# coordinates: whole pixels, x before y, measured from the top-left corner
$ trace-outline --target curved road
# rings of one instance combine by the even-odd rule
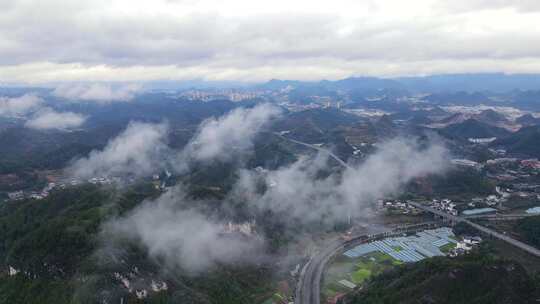
[[[320,303],[320,284],[324,267],[329,259],[336,253],[345,247],[344,243],[339,241],[334,241],[323,250],[309,260],[302,271],[296,293],[295,304],[311,304]]]
[[[348,241],[340,240],[335,240],[331,242],[321,251],[311,258],[307,264],[304,267],[301,274],[296,291],[295,304],[320,304],[320,284],[322,280],[322,275],[326,265],[330,259],[338,253],[345,250],[345,248],[353,246],[367,241],[375,236],[371,236],[371,238],[366,235],[364,236],[360,236]],[[388,233],[385,233],[378,235],[375,235],[379,237],[386,235]]]

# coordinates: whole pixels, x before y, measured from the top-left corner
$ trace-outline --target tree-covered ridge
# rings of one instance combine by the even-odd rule
[[[266,293],[271,275],[270,269],[265,266],[218,266],[198,275],[187,274],[183,269],[166,270],[158,261],[151,259],[145,249],[134,243],[118,241],[113,248],[108,248],[101,232],[105,221],[128,212],[145,200],[157,197],[160,193],[150,184],[143,183],[123,190],[86,185],[53,192],[45,200],[29,200],[0,203],[0,304],[22,303],[26,304],[101,303],[104,299],[111,303],[119,303],[121,298],[126,303],[256,303],[261,295]],[[134,293],[139,287],[151,290],[151,281],[166,282],[168,289],[160,292],[150,292],[145,300],[139,300]],[[134,291],[130,292],[115,273],[130,279]],[[6,275],[10,266],[19,271],[18,275],[10,276]],[[211,195],[199,188],[191,195],[206,196]],[[109,255],[112,249],[115,255]]]
[[[342,300],[340,304],[371,304],[402,303],[406,304],[421,303],[453,304],[466,303],[484,304],[511,303],[536,303],[540,296],[540,282],[536,281],[528,275],[523,267],[515,262],[497,259],[481,254],[473,254],[453,259],[444,257],[438,257],[422,261],[418,263],[404,265],[375,277],[364,290],[355,293]]]
[[[540,216],[525,218],[519,221],[517,226],[518,230],[522,235],[524,237],[525,241],[536,247],[540,247]]]
[[[97,247],[99,243],[98,234],[101,224],[112,216],[121,214],[133,208],[147,198],[157,195],[157,191],[150,184],[142,184],[133,187],[126,192],[113,189],[107,189],[92,185],[85,185],[52,192],[50,196],[43,200],[10,201],[0,205],[0,235],[2,236],[0,244],[0,262],[3,267],[10,266],[36,276],[68,277],[74,274],[81,265]]]

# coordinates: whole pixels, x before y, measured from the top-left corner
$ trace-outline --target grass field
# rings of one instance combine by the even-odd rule
[[[439,248],[441,251],[442,252],[446,254],[456,247],[457,245],[454,243],[449,243],[445,245],[444,245]]]
[[[285,301],[285,296],[280,293],[281,292],[276,292],[269,298],[260,304],[274,304],[283,303],[284,299]]]
[[[337,282],[341,280],[346,280],[360,286],[370,278],[378,274],[395,266],[402,264],[402,262],[394,259],[388,255],[380,252],[374,252],[364,256],[352,259],[344,256],[338,257],[330,266],[325,273],[322,288],[322,293],[325,298],[330,298],[339,293],[345,293],[351,290]]]
[[[359,269],[351,274],[352,280],[355,284],[360,284],[362,283],[373,274],[372,273],[370,270],[366,269]]]

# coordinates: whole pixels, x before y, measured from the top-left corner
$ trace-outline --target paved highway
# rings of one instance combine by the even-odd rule
[[[460,217],[451,215],[447,213],[413,202],[409,202],[409,204],[434,214],[450,220],[456,222],[462,222],[467,224],[488,235],[499,239],[519,248],[535,256],[540,257],[540,251],[536,248],[519,241],[508,236],[497,232],[493,230],[472,222],[470,220]]]
[[[528,217],[539,216],[538,214],[516,213],[512,214],[494,214],[480,215],[462,216],[462,218],[467,219],[480,219],[493,221],[508,220],[513,220],[522,219]]]
[[[322,273],[326,264],[331,257],[339,251],[343,249],[345,245],[343,241],[335,240],[327,245],[326,248],[311,258],[304,268],[302,272],[296,294],[295,304],[311,304],[320,303],[320,284],[322,276]]]

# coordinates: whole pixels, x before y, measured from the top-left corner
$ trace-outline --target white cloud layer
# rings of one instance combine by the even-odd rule
[[[81,126],[87,118],[83,115],[71,112],[57,112],[49,108],[45,108],[36,113],[33,118],[32,118],[26,122],[25,126],[30,128],[43,130],[52,129],[68,129],[75,128]]]
[[[114,88],[110,85],[106,84],[95,84],[78,84],[72,85],[66,84],[58,86],[53,92],[53,95],[75,101],[94,101],[100,103],[108,103],[116,101],[131,101],[140,90],[141,87],[133,84],[129,85],[123,85]]]
[[[457,72],[540,72],[540,31],[536,21],[540,18],[540,5],[535,0],[418,0],[414,1],[386,0],[287,1],[209,0],[192,1],[186,0],[129,0],[95,1],[28,0],[16,1],[2,1],[2,14],[0,18],[0,81],[10,82],[87,81],[129,81],[163,79],[190,79],[259,81],[271,78],[332,79],[355,75],[389,76]]]
[[[105,148],[100,151],[95,150],[90,153],[88,157],[77,160],[69,169],[74,176],[81,178],[87,178],[99,176],[113,176],[122,175],[145,176],[153,173],[163,167],[162,158],[167,147],[165,143],[168,130],[167,126],[163,124],[153,124],[133,122],[120,134],[116,137],[109,141]]]

